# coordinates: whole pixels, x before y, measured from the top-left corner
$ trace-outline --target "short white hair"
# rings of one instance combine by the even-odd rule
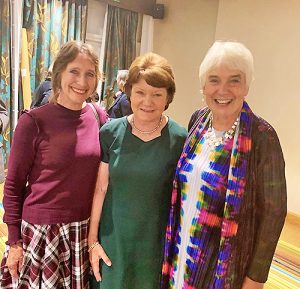
[[[118,70],[117,77],[116,76],[117,84],[120,85],[124,86],[126,81],[128,77],[128,72],[130,71],[126,70]]]
[[[212,70],[223,65],[231,69],[236,69],[240,71],[245,74],[246,84],[248,88],[253,80],[254,65],[253,62],[253,56],[249,49],[243,44],[239,42],[231,41],[222,41],[218,40],[211,46],[203,60],[200,66],[199,70],[200,86],[203,90],[206,81],[208,73]]]

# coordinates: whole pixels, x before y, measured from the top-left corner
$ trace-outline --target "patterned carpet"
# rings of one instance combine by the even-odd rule
[[[264,288],[267,289],[300,289],[300,248],[286,242],[281,239],[278,244],[275,256],[274,256],[268,280]],[[3,214],[2,197],[2,185],[0,185],[0,245],[0,259],[2,259],[2,256],[5,249],[5,242],[7,239],[7,230],[6,226],[2,221]]]
[[[265,288],[270,289],[300,289],[300,248],[292,245],[281,240],[280,240],[278,244],[277,248],[271,267],[267,284],[266,284]]]

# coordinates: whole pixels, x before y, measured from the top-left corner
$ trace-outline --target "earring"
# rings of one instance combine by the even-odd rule
[[[204,103],[205,102],[204,93],[203,95],[203,90],[201,88],[200,92],[202,96],[202,102]]]

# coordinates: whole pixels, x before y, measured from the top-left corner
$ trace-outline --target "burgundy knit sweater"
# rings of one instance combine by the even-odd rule
[[[80,111],[70,110],[58,104],[49,104],[25,113],[20,117],[14,134],[8,166],[8,174],[5,182],[3,203],[5,211],[4,221],[8,226],[8,244],[13,243],[21,239],[20,225],[22,219],[32,224],[44,224],[67,223],[85,220],[90,216],[91,205],[100,158],[99,127],[91,106],[87,105]],[[107,119],[106,113],[102,109],[97,108],[101,123],[105,123]]]

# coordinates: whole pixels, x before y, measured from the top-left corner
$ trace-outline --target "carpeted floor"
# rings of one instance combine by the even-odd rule
[[[287,220],[286,224],[277,247],[276,253],[273,260],[268,280],[264,288],[267,289],[300,289],[300,222],[295,223],[291,223]],[[0,259],[2,259],[2,256],[5,249],[5,242],[7,239],[7,230],[6,226],[2,221],[3,214],[2,197],[2,185],[0,185]]]
[[[270,289],[300,289],[300,248],[286,242],[281,239],[278,244],[274,258],[271,267],[267,284],[266,284],[265,288]]]

